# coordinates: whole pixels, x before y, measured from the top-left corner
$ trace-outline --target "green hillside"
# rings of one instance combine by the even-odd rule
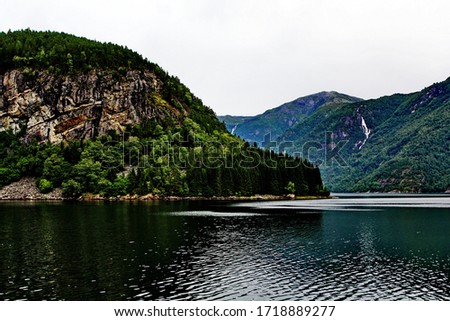
[[[129,194],[171,196],[247,196],[257,194],[283,195],[289,193],[301,195],[324,195],[328,192],[323,186],[318,168],[302,160],[259,149],[229,134],[212,110],[206,106],[176,77],[169,75],[157,65],[128,49],[118,45],[102,43],[62,33],[25,30],[0,34],[0,187],[28,176],[37,178],[37,185],[43,193],[61,187],[65,197],[77,197],[88,192],[108,197]]]
[[[311,149],[308,157],[303,149],[303,155],[313,161],[320,161],[324,180],[333,191],[360,192],[370,191],[441,192],[450,189],[450,78],[444,82],[433,85],[419,92],[407,95],[395,95],[378,99],[349,104],[322,106],[312,115],[284,133],[281,139],[295,142],[294,152],[302,152],[302,146],[309,142],[320,142],[320,148]],[[347,142],[342,148],[338,147],[339,154],[346,164],[338,164],[337,159],[326,155],[333,156],[332,150],[339,141]],[[327,134],[333,140],[326,139]],[[367,129],[364,128],[363,119]]]
[[[268,110],[262,114],[256,116],[243,118],[238,116],[234,117],[226,116],[219,117],[219,119],[225,122],[229,131],[247,141],[252,143],[255,142],[259,144],[264,140],[265,135],[270,134],[272,140],[275,140],[287,130],[312,114],[321,106],[336,103],[344,103],[360,101],[361,99],[342,94],[335,92],[322,92],[310,96],[302,97],[290,102],[284,104],[278,107]]]

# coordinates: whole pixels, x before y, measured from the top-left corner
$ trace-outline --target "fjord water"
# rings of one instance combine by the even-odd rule
[[[359,197],[342,195],[339,199],[304,201],[238,203],[226,202],[88,202],[0,202],[0,300],[6,300],[225,300],[450,300],[450,198],[442,196],[432,197]]]

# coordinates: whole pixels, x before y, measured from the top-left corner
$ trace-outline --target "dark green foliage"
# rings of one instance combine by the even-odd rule
[[[130,136],[123,140],[113,141],[106,137],[100,137],[95,140],[86,141],[81,145],[70,143],[62,146],[56,145],[40,145],[35,143],[19,144],[15,141],[11,142],[16,148],[3,163],[0,173],[1,184],[5,185],[21,176],[37,176],[39,190],[47,192],[61,185],[64,197],[77,197],[85,193],[93,193],[112,197],[129,194],[138,194],[142,195],[150,193],[165,196],[250,196],[256,194],[265,194],[282,195],[288,193],[318,195],[324,195],[319,169],[300,159],[252,147],[228,134],[208,135],[198,127],[190,146],[186,147],[184,141],[167,141],[167,135],[163,135],[159,138],[141,138]],[[192,126],[199,127],[194,123],[187,122],[185,126],[174,129],[173,136],[189,130]],[[71,165],[70,158],[75,145],[79,152],[79,160]],[[29,159],[37,159],[40,166],[23,166]],[[124,151],[125,155],[116,152]]]
[[[62,155],[58,154],[53,154],[45,160],[42,175],[42,177],[49,180],[53,185],[57,187],[61,185],[61,184],[67,176],[69,172],[70,168],[70,164],[64,159]]]
[[[157,70],[158,66],[150,63],[137,53],[130,50],[125,47],[109,43],[106,44],[63,33],[53,32],[39,32],[26,30],[4,33],[0,32],[0,73],[13,69],[28,68],[43,70],[44,69],[54,73],[71,73],[75,71],[84,72],[94,69],[109,69],[120,70],[121,68],[130,69],[137,69],[148,68]]]
[[[19,180],[21,176],[19,171],[15,169],[0,167],[0,186],[3,186],[15,181]]]
[[[62,190],[63,196],[68,197],[72,197],[72,198],[80,196],[82,193],[83,192],[81,184],[74,180],[75,179],[70,179],[67,181],[62,183]]]

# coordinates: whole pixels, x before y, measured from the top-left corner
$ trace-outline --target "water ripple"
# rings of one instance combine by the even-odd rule
[[[79,209],[75,206],[70,215],[64,215],[68,208],[61,206],[28,208],[20,215],[20,207],[0,216],[0,300],[61,300],[281,300],[450,300],[450,251],[448,247],[450,221],[447,205],[422,208],[430,200],[422,198],[415,209],[412,200],[401,199],[402,207],[391,207],[395,199],[386,200],[374,207],[374,199],[352,203],[352,208],[349,200],[328,200],[324,203],[315,201],[254,203],[235,206],[217,204],[206,209],[170,206],[170,211],[164,211],[164,206],[156,208],[116,204],[114,208],[98,206]]]

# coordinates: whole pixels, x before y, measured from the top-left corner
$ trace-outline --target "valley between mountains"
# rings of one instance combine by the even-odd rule
[[[364,100],[334,92],[323,92],[298,99],[252,117],[218,116],[226,124],[228,129],[245,140],[267,146],[267,133],[273,142],[277,142],[276,147],[287,146],[286,153],[299,155],[318,165],[325,183],[333,192],[444,192],[450,190],[450,78],[442,82],[434,84],[418,92],[407,94],[397,94],[370,100]]]

